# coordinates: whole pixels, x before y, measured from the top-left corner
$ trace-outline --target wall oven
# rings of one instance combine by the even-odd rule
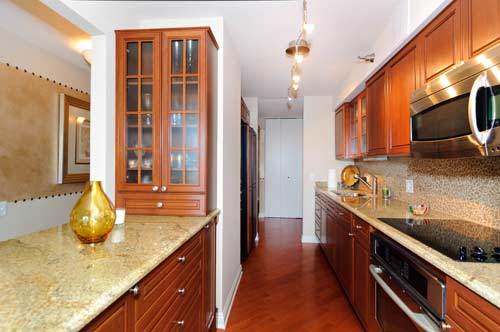
[[[500,156],[500,45],[468,61],[435,79],[413,93],[410,106],[411,116],[411,149],[413,157],[432,158],[443,158]]]
[[[375,232],[372,236],[372,263],[369,268],[375,282],[375,312],[376,318],[383,332],[436,332],[445,330],[449,327],[445,322],[445,304],[446,292],[445,277],[443,273],[419,259],[396,243],[379,232]]]

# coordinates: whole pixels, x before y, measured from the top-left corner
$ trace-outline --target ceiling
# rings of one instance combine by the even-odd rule
[[[301,21],[302,1],[295,0],[265,1],[76,1],[62,0],[74,8],[90,15],[97,26],[109,24],[121,15],[131,15],[145,20],[156,19],[207,17],[223,16],[226,27],[239,53],[242,67],[242,95],[248,97],[259,97],[262,114],[289,114],[286,104],[287,89],[290,82],[290,71],[292,60],[286,57],[284,51],[289,41],[297,37]],[[304,62],[302,67],[303,75],[299,95],[325,95],[336,96],[342,88],[342,80],[346,78],[353,66],[357,66],[356,57],[370,52],[376,38],[382,31],[400,0],[308,0],[309,21],[315,24],[316,28],[311,37],[312,47],[310,55]],[[294,108],[300,108],[300,101]]]

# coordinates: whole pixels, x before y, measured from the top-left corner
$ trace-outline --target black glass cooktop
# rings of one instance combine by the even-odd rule
[[[484,226],[474,223],[462,220],[426,219],[409,219],[387,218],[380,218],[380,220],[430,247],[455,260],[461,261],[472,262],[500,263],[500,231],[496,229]]]

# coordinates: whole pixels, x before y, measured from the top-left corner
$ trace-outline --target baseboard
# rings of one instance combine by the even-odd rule
[[[258,214],[258,218],[261,218],[259,219],[264,218],[266,217],[265,214],[266,213],[262,213],[262,212]]]
[[[233,282],[229,295],[224,305],[222,310],[217,310],[216,320],[217,324],[217,329],[225,329],[227,324],[232,307],[241,279],[242,275],[242,269],[240,264],[240,269],[236,277]]]
[[[304,243],[319,243],[319,242],[318,238],[314,235],[302,235],[302,237],[301,242]]]

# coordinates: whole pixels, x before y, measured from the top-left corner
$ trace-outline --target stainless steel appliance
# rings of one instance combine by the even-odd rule
[[[412,96],[410,108],[411,112],[411,149],[413,157],[434,158],[445,158],[495,156],[500,156],[500,45],[460,65],[430,82],[425,86],[415,91]]]
[[[417,331],[436,332],[445,330],[450,327],[445,321],[445,309],[446,287],[444,274],[416,257],[408,251],[381,233],[376,232],[372,236],[372,263],[369,268],[376,282],[376,318],[383,332],[392,332],[396,331],[407,332]]]

